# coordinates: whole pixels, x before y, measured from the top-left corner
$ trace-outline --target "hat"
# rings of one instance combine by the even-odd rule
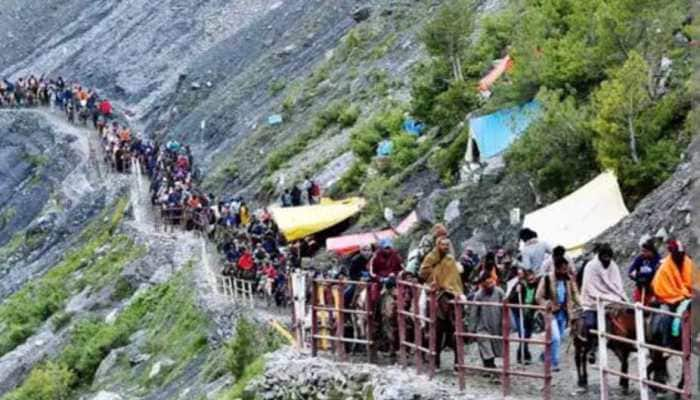
[[[683,244],[679,240],[675,240],[671,239],[673,240],[668,240],[667,244],[667,248],[669,252],[674,253],[680,253],[685,252],[685,250]]]
[[[443,236],[447,236],[448,234],[447,228],[442,224],[437,223],[439,224],[434,225],[433,229],[432,230],[433,236],[438,237]]]
[[[387,238],[383,238],[385,239],[381,239],[379,243],[380,248],[386,249],[394,247],[393,246],[393,244],[391,240]]]

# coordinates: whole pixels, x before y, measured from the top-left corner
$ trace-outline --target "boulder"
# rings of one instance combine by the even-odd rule
[[[444,219],[445,223],[449,224],[458,218],[460,214],[460,199],[453,199],[448,205],[445,210],[444,215]]]
[[[100,385],[107,382],[120,357],[124,352],[123,348],[113,350],[103,359],[95,373],[94,381],[96,385]]]
[[[155,363],[150,370],[148,378],[153,379],[162,373],[167,371],[171,369],[175,365],[175,361],[169,358],[163,358]]]
[[[354,10],[352,14],[352,19],[359,23],[366,20],[371,16],[371,8],[368,6],[364,6],[366,7],[361,7]]]
[[[123,397],[115,393],[105,391],[101,391],[90,400],[123,400]]]

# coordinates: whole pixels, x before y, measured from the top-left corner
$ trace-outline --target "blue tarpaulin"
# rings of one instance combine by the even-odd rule
[[[378,144],[377,151],[377,155],[383,157],[389,156],[392,154],[393,150],[393,142],[390,140],[384,140]]]
[[[403,125],[403,130],[410,134],[414,136],[420,136],[422,133],[425,127],[423,123],[418,122],[415,120],[410,118],[406,118]]]
[[[268,118],[268,124],[271,125],[277,125],[282,123],[284,121],[283,120],[282,116],[278,114],[273,114],[275,115],[270,115]]]
[[[540,103],[534,100],[519,106],[501,110],[494,113],[470,119],[469,123],[472,137],[477,143],[479,152],[482,159],[487,159],[499,154],[508,148],[510,144],[526,130],[530,124],[539,114],[541,107]]]

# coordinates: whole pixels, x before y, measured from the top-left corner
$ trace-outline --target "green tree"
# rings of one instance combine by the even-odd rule
[[[469,46],[469,35],[473,31],[474,15],[474,2],[470,0],[448,0],[438,11],[437,16],[427,23],[423,30],[422,39],[430,55],[440,59],[450,66],[453,81],[464,81],[464,77],[462,65],[463,61],[466,57]]]
[[[594,95],[594,102],[596,113],[593,125],[598,134],[596,142],[601,163],[604,167],[614,169],[617,173],[622,169],[624,164],[631,162],[638,165],[641,161],[638,147],[639,135],[644,133],[643,128],[638,126],[638,120],[641,115],[653,102],[648,85],[649,67],[642,57],[636,51],[632,51],[629,57],[623,66],[612,73],[611,79],[602,83],[600,87]]]
[[[562,90],[542,90],[536,97],[544,107],[541,116],[533,122],[524,135],[513,144],[506,155],[507,166],[512,170],[529,176],[538,189],[550,197],[560,197],[573,191],[595,175],[598,169],[593,141],[593,132],[589,123],[590,113],[587,107],[578,104],[573,96],[564,97]]]
[[[682,121],[687,110],[687,101],[682,100],[682,95],[674,94],[666,96],[655,102],[649,87],[649,66],[639,53],[633,50],[624,64],[610,73],[611,78],[603,83],[593,96],[593,104],[594,110],[593,127],[596,132],[595,143],[598,159],[602,167],[616,172],[626,193],[635,201],[666,179],[679,160],[679,152],[677,142],[672,136],[679,119]]]
[[[258,335],[256,328],[250,321],[245,318],[240,318],[236,325],[236,332],[234,338],[226,345],[227,357],[227,367],[236,379],[240,378],[243,374],[247,366],[253,363],[260,354],[260,345],[261,339]]]
[[[598,0],[583,1],[575,0],[542,0],[524,2],[514,29],[510,52],[515,61],[515,67],[510,74],[513,84],[509,89],[509,100],[522,101],[533,97],[541,86],[566,90],[568,94],[585,93],[593,85],[603,79],[603,72],[594,54],[593,22],[592,17]]]
[[[607,64],[620,64],[624,62],[633,50],[639,52],[655,74],[661,58],[672,45],[674,32],[683,24],[684,17],[687,13],[687,3],[682,0],[616,0],[614,1],[599,1],[593,20],[595,21],[595,34],[598,58]]]

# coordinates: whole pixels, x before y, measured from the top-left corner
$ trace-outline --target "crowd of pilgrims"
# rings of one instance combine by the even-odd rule
[[[627,301],[622,275],[614,259],[614,250],[607,244],[598,245],[591,260],[577,268],[562,246],[554,247],[538,239],[537,233],[527,228],[520,230],[518,251],[497,247],[480,255],[466,243],[458,256],[445,227],[439,224],[420,239],[418,246],[409,252],[405,261],[390,240],[382,240],[376,245],[363,247],[359,252],[342,260],[338,259],[333,270],[334,277],[370,282],[368,298],[379,307],[383,295],[395,296],[396,279],[402,277],[428,284],[451,299],[468,299],[476,301],[548,306],[554,312],[552,362],[555,371],[559,370],[561,342],[568,325],[571,333],[585,338],[596,325],[596,298]],[[193,176],[193,159],[191,149],[175,141],[162,144],[145,140],[113,117],[110,101],[75,83],[69,85],[61,78],[54,80],[31,76],[12,82],[5,79],[0,84],[0,106],[11,107],[42,105],[59,107],[72,122],[76,114],[86,113],[99,133],[106,160],[118,172],[127,173],[136,168],[149,176],[152,206],[159,208],[164,222],[191,230],[198,230],[215,242],[224,260],[222,274],[255,281],[258,289],[269,283],[278,306],[288,301],[287,283],[290,271],[302,269],[302,258],[314,255],[321,248],[313,236],[288,244],[265,207],[253,212],[242,197],[218,198],[197,188]],[[660,241],[651,239],[641,243],[639,254],[627,270],[627,275],[635,284],[633,300],[670,310],[678,310],[692,295],[692,272],[696,267],[679,241],[670,240],[666,243],[667,255],[663,257],[657,249]],[[502,311],[500,307],[472,306],[467,309],[469,331],[501,334]],[[285,191],[280,200],[283,207],[311,204],[319,201],[319,186],[307,177],[302,184]],[[520,337],[530,338],[539,326],[537,312],[526,310],[511,313],[512,324]],[[495,367],[494,359],[502,355],[501,340],[478,340],[479,353],[486,367]],[[526,364],[534,362],[528,344],[521,344],[516,362]],[[344,294],[345,304],[351,307],[357,303],[358,294],[355,285],[349,284]],[[438,340],[440,350],[449,342],[451,333],[444,329]],[[669,333],[672,320],[661,318],[658,329]]]

